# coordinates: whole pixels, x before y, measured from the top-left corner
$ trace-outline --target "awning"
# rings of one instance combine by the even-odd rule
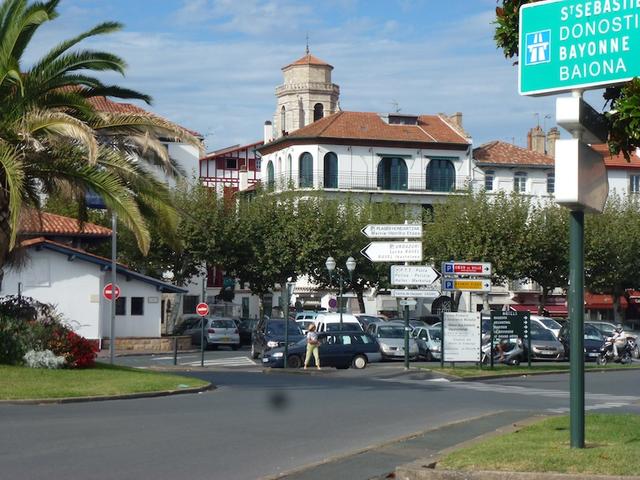
[[[567,306],[555,304],[556,305],[544,305],[544,311],[551,317],[564,317],[568,316],[568,310]]]
[[[529,312],[534,314],[538,314],[538,305],[528,304],[512,304],[508,306],[511,311],[522,312]]]
[[[613,309],[613,296],[608,294],[595,294],[586,292],[584,297],[585,301],[585,309]],[[623,309],[627,309],[628,303],[625,297],[621,296],[619,300],[620,307]]]

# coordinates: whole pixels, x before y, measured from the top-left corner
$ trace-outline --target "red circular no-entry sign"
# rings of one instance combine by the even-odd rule
[[[209,313],[209,308],[207,304],[205,303],[199,303],[196,307],[196,313],[201,316],[203,317],[208,315]]]
[[[108,300],[112,300],[113,298],[113,294],[112,283],[108,283],[103,289],[103,296]],[[119,298],[121,293],[120,289],[118,285],[116,285],[115,288],[115,299]]]

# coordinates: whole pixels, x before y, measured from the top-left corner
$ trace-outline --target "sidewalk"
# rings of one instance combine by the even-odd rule
[[[307,466],[302,469],[274,476],[265,477],[260,480],[284,479],[289,480],[322,480],[347,478],[351,480],[382,480],[396,470],[396,466],[418,460],[427,461],[431,458],[435,459],[444,450],[477,437],[511,425],[532,416],[532,412],[520,411],[518,412],[501,412],[444,426],[404,439],[370,448],[358,453],[342,457],[329,459],[319,464]]]

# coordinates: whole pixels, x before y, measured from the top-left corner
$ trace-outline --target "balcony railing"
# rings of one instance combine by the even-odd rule
[[[470,183],[469,177],[465,176],[454,178],[450,176],[442,176],[410,175],[400,176],[396,175],[380,176],[376,174],[366,173],[325,174],[321,171],[308,174],[291,176],[287,174],[276,176],[271,183],[268,179],[265,183],[267,187],[277,190],[283,190],[292,188],[329,189],[356,191],[360,190],[365,191],[421,192],[442,193],[449,193],[466,190]]]

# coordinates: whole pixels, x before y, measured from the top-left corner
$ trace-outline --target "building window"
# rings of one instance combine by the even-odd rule
[[[299,161],[299,188],[313,188],[313,158],[311,154],[306,152],[300,156]]]
[[[323,104],[319,103],[318,103],[314,105],[314,122],[323,118],[324,116],[324,108]]]
[[[196,314],[196,307],[199,302],[200,297],[197,295],[184,295],[183,297],[182,314]]]
[[[267,186],[270,190],[274,187],[275,179],[273,162],[269,161],[267,165]]]
[[[293,180],[292,169],[292,156],[289,154],[287,158],[287,163],[288,175],[289,181],[292,181]]]
[[[139,316],[144,315],[144,297],[132,297],[131,300],[131,315],[134,316]]]
[[[454,190],[455,184],[455,169],[451,160],[444,158],[432,158],[427,166],[426,175],[426,189],[430,191],[443,192],[450,192]]]
[[[640,175],[631,175],[630,178],[630,193],[640,193]]]
[[[485,190],[488,191],[493,191],[494,187],[495,171],[493,170],[487,170],[485,173],[485,178],[484,182]]]
[[[125,316],[126,314],[126,297],[119,297],[116,301],[116,305],[115,314],[118,316]]]
[[[514,177],[514,191],[518,193],[526,193],[526,188],[527,176],[526,172],[515,172]]]
[[[404,159],[392,157],[383,157],[378,165],[377,174],[377,187],[383,190],[407,190],[408,186],[408,170]]]
[[[235,158],[226,158],[225,160],[226,164],[225,168],[228,169],[237,169],[237,159]]]
[[[324,157],[324,188],[338,188],[338,159],[337,155],[333,152],[328,152]]]
[[[547,176],[547,193],[552,194],[555,192],[555,173],[548,173]]]
[[[282,134],[284,134],[286,131],[286,111],[284,106],[282,106],[280,114],[280,126]]]

